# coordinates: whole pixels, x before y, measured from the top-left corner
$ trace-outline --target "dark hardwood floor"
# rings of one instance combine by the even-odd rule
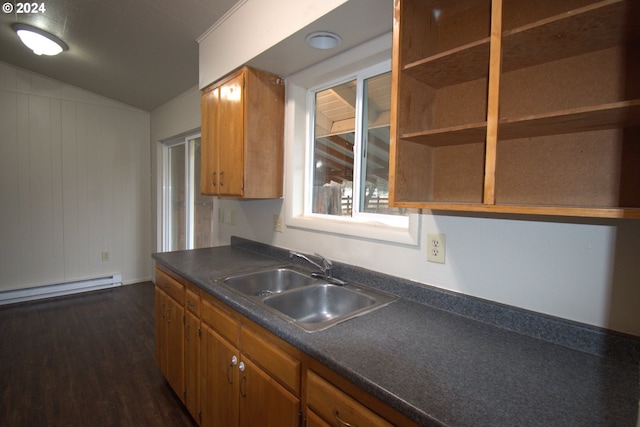
[[[0,426],[79,426],[196,426],[157,369],[154,358],[154,290],[151,281],[112,289],[53,299],[0,307]]]

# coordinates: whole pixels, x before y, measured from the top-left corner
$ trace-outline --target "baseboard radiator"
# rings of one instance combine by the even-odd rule
[[[122,279],[120,274],[86,280],[56,284],[35,287],[31,288],[12,290],[0,292],[0,305],[10,304],[20,302],[36,300],[54,297],[117,287],[122,285]]]

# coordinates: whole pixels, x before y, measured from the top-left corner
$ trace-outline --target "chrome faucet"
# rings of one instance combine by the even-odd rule
[[[291,259],[295,256],[301,258],[305,260],[319,269],[320,269],[320,272],[312,273],[312,277],[320,278],[325,280],[330,283],[343,286],[347,283],[339,279],[333,277],[332,272],[332,262],[318,253],[313,254],[317,257],[320,258],[322,265],[314,261],[307,256],[299,252],[291,250],[289,253],[289,258]]]

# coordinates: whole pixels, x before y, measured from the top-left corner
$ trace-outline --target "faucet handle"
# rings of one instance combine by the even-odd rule
[[[314,253],[314,255],[319,258],[320,258],[325,268],[331,268],[332,266],[332,262],[328,259],[318,253]]]

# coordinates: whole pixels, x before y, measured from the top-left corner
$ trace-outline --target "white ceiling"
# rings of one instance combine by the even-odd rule
[[[236,4],[238,0],[49,0],[44,3],[47,11],[37,14],[0,13],[0,60],[148,111],[152,111],[192,87],[198,84],[198,45],[196,40]],[[251,61],[251,65],[285,76],[392,30],[392,0],[349,0],[347,3]],[[54,57],[36,56],[23,46],[9,25],[15,22],[28,23],[50,32],[62,39],[69,45],[69,51]],[[304,36],[314,29],[333,31],[341,35],[345,41],[339,48],[326,52],[310,49],[304,43]]]

